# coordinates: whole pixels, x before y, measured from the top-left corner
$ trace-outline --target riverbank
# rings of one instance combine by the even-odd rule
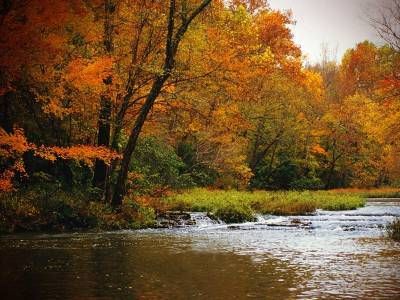
[[[35,231],[46,232],[135,229],[157,227],[157,218],[164,218],[167,211],[206,212],[211,217],[229,223],[237,223],[249,221],[254,221],[258,214],[287,215],[307,215],[315,213],[316,209],[333,210],[351,210],[363,206],[367,197],[392,197],[398,195],[400,189],[350,190],[310,191],[258,191],[212,190],[200,188],[179,192],[170,193],[161,197],[146,197],[126,198],[123,206],[119,212],[114,212],[108,204],[96,201],[96,197],[80,191],[68,192],[59,190],[47,191],[29,190],[0,195],[0,232],[6,233]]]

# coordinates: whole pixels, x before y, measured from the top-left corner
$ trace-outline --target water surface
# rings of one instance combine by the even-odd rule
[[[0,237],[0,279],[1,299],[230,299],[400,299],[400,244],[389,240],[383,236],[382,227],[396,216],[400,216],[399,201],[369,202],[366,207],[352,211],[331,212],[319,211],[313,216],[282,217],[260,216],[257,222],[231,225],[222,224],[211,220],[199,213],[191,215],[199,224],[182,228],[101,233],[89,233],[46,235],[26,234]],[[292,227],[294,219],[309,224],[309,226]]]

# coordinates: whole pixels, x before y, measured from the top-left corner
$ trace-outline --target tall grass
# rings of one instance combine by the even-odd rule
[[[232,190],[228,191],[200,189],[194,189],[182,193],[169,196],[165,198],[166,206],[171,210],[202,211],[208,212],[217,216],[222,216],[222,219],[233,222],[241,220],[249,220],[254,219],[254,215],[258,213],[266,214],[285,215],[292,215],[311,214],[318,208],[329,210],[346,210],[358,208],[364,205],[364,201],[361,196],[354,194],[338,193],[327,191],[307,191],[301,192],[297,191],[277,192],[257,191],[253,192],[237,191]],[[231,215],[237,215],[237,218],[232,218]]]

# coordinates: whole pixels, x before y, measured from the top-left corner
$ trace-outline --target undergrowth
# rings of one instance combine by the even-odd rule
[[[92,199],[90,194],[79,191],[74,191],[68,192],[61,190],[51,190],[31,189],[8,193],[4,193],[0,195],[0,232],[44,231],[54,231],[58,232],[62,231],[81,230],[100,229],[104,230],[127,229],[135,229],[147,227],[154,225],[155,219],[155,211],[150,207],[144,206],[140,206],[136,203],[128,199],[118,212],[113,211],[110,205]]]

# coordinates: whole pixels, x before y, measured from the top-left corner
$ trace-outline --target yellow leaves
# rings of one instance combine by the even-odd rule
[[[246,161],[246,157],[243,155],[238,155],[235,160],[228,162],[228,164],[231,164],[231,169],[234,175],[240,179],[243,184],[247,184],[250,180],[253,175],[251,169],[247,166]]]
[[[318,128],[314,128],[310,131],[310,135],[313,137],[319,138],[327,134],[327,130],[325,128],[317,127]]]
[[[64,116],[69,114],[70,110],[68,109],[63,108],[58,98],[52,98],[50,99],[46,99],[45,102],[46,102],[43,107],[44,112],[58,117],[58,118],[63,119]],[[47,97],[38,97],[39,99],[43,99],[43,100]]]
[[[187,131],[190,133],[195,133],[200,131],[203,127],[203,126],[199,121],[199,120],[194,119],[193,121],[188,124]]]
[[[325,95],[322,76],[319,73],[308,70],[304,70],[303,72],[304,76],[304,81],[303,83],[307,91],[313,96],[315,100],[320,101],[322,100]]]

